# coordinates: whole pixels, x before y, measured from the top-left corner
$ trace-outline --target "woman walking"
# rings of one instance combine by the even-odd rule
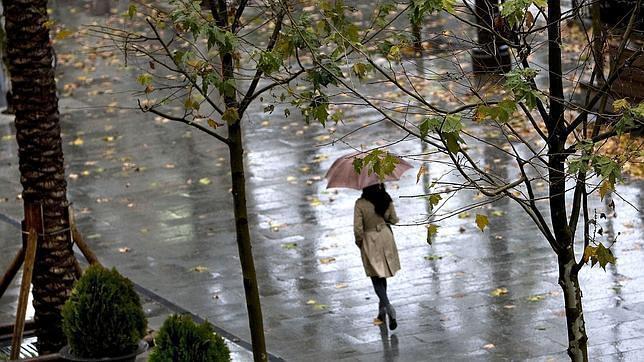
[[[397,328],[396,313],[388,298],[387,291],[387,282],[386,278],[391,277],[400,269],[399,256],[390,224],[396,224],[398,221],[392,199],[385,189],[384,184],[380,183],[363,189],[362,196],[356,202],[354,212],[354,231],[356,245],[360,248],[364,268],[367,275],[371,278],[374,290],[379,299],[379,310],[376,322],[384,322],[387,315],[389,318],[389,329],[393,330]]]

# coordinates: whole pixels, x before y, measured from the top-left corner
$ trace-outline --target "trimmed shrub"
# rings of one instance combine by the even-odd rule
[[[214,329],[210,323],[197,324],[187,315],[172,315],[166,319],[155,339],[155,347],[152,351],[149,357],[149,362],[173,362],[180,361],[203,362],[225,362],[230,361],[230,352],[222,337],[214,333]]]
[[[129,354],[137,350],[138,344],[145,334],[147,323],[138,294],[134,290],[131,281],[119,274],[114,268],[110,270],[97,265],[88,268],[76,283],[70,297],[63,307],[62,311],[63,321],[63,329],[72,352],[76,356],[86,358],[115,357]]]

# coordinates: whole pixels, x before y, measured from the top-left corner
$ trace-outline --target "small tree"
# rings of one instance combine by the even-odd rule
[[[602,49],[608,45],[608,38],[596,19],[594,29],[581,28],[574,38],[562,40],[562,26],[578,15],[577,9],[563,10],[560,0],[507,0],[500,5],[500,14],[485,14],[489,20],[476,22],[471,19],[481,16],[480,9],[473,9],[470,2],[451,0],[413,1],[414,8],[429,12],[444,10],[465,25],[463,34],[453,35],[456,30],[441,34],[452,44],[452,50],[439,58],[453,60],[447,65],[436,60],[411,61],[403,58],[400,51],[410,43],[396,34],[382,33],[373,46],[351,39],[350,24],[363,23],[348,7],[338,7],[339,1],[319,4],[320,12],[302,16],[289,9],[287,15],[296,25],[303,42],[296,48],[334,78],[336,87],[320,89],[318,97],[329,103],[341,103],[340,97],[329,97],[323,91],[352,96],[351,106],[370,107],[401,130],[401,139],[414,135],[428,146],[427,159],[447,163],[460,178],[460,183],[436,181],[427,195],[432,211],[429,221],[443,208],[440,185],[450,186],[448,193],[461,190],[476,190],[485,200],[471,205],[470,210],[503,198],[514,200],[536,224],[557,257],[566,313],[569,357],[576,361],[588,360],[587,341],[578,273],[586,263],[605,265],[615,261],[611,248],[615,240],[602,239],[600,221],[590,214],[589,197],[595,195],[603,199],[621,179],[621,167],[641,154],[642,138],[628,138],[627,133],[642,128],[644,103],[634,104],[625,99],[616,99],[610,108],[611,85],[644,51],[641,47],[620,63],[634,24],[641,1],[630,11],[628,25],[622,34],[612,34],[615,49],[609,72],[605,69]],[[471,76],[468,52],[473,43],[465,40],[472,29],[483,30],[510,47],[514,59],[513,70],[495,83],[486,84]],[[510,176],[496,173],[482,164],[468,144],[498,151],[515,164]],[[397,160],[378,148],[367,164],[357,163],[356,168],[368,167],[383,175]],[[373,95],[357,81],[364,79],[389,85],[390,93]],[[445,90],[442,101],[431,96],[427,89],[441,81]],[[469,128],[496,130],[500,137],[492,142]],[[605,152],[608,140],[621,143],[622,152],[616,155]],[[326,56],[335,47],[345,47],[339,60],[333,62]],[[576,233],[579,228],[584,254],[579,256],[575,253]],[[489,221],[485,214],[476,214],[476,224],[483,231]],[[366,38],[373,31],[368,26],[351,30]],[[563,55],[561,47],[573,45],[586,42],[580,50],[570,49]],[[574,96],[584,81],[589,85],[583,97]],[[545,87],[538,76],[540,67],[546,68]],[[536,190],[539,183],[547,184],[547,192],[542,194]],[[430,238],[436,231],[436,225],[430,224],[427,231]],[[536,48],[547,54],[543,66]],[[337,12],[331,16],[324,10],[334,5]],[[399,8],[386,19],[394,19],[402,13]],[[443,218],[453,215],[461,211],[443,213]],[[328,45],[329,50],[319,48],[319,43]],[[542,39],[547,39],[544,46],[537,43]]]

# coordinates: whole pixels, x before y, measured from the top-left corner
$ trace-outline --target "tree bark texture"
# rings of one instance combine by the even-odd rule
[[[33,280],[33,301],[40,353],[55,352],[66,342],[61,329],[60,309],[69,296],[75,279],[74,268],[75,261],[69,229],[68,208],[58,105],[52,60],[52,50],[47,23],[47,0],[4,0],[9,65],[12,81],[13,101],[17,134],[19,165],[23,190],[22,196],[25,203],[42,204],[44,235],[39,237]]]
[[[588,338],[586,332],[582,304],[582,294],[578,278],[579,269],[571,250],[558,256],[559,272],[559,284],[562,289],[564,298],[569,344],[567,352],[572,361],[579,362],[584,362],[588,361],[587,343]]]
[[[262,314],[255,268],[247,214],[245,183],[245,176],[243,160],[242,131],[239,121],[229,127],[229,137],[232,143],[229,148],[232,177],[232,190],[234,202],[234,213],[238,248],[240,257],[247,308],[248,312],[254,361],[267,361],[267,357]]]

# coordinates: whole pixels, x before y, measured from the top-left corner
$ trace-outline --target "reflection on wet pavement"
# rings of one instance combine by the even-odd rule
[[[390,298],[398,310],[399,328],[393,333],[372,324],[378,303],[363,270],[352,233],[353,203],[360,193],[348,190],[326,190],[322,177],[334,159],[348,151],[340,146],[318,146],[363,124],[377,119],[375,112],[358,109],[346,110],[347,122],[328,129],[306,124],[294,114],[287,119],[262,114],[263,104],[257,103],[245,121],[250,219],[269,351],[288,360],[406,361],[436,359],[563,359],[567,342],[563,302],[557,282],[556,261],[553,252],[518,205],[503,199],[484,211],[490,215],[490,228],[481,233],[474,223],[474,211],[442,221],[432,246],[427,245],[425,226],[397,226],[394,231],[400,251],[402,270],[389,283]],[[80,87],[71,95],[60,98],[69,190],[81,231],[105,264],[112,265],[139,284],[245,340],[250,340],[234,228],[226,148],[204,135],[135,111],[104,106],[116,102],[124,106],[135,106],[128,92],[136,87],[136,75],[110,66],[111,58],[99,58],[91,75],[95,81]],[[642,215],[615,196],[617,215],[610,215],[605,226],[606,233],[621,233],[615,251],[619,263],[604,270],[585,268],[581,274],[586,318],[592,357],[633,360],[644,350],[644,289]],[[10,136],[14,131],[6,117],[0,119],[0,213],[19,219],[21,212],[15,142]],[[429,163],[429,173],[417,184],[415,171],[388,185],[403,224],[426,220],[427,200],[398,197],[425,193],[423,184],[449,170],[440,163]],[[401,134],[397,128],[380,123],[347,139],[357,145],[396,140]],[[0,219],[0,245],[4,248],[0,265],[5,265],[17,248],[18,232]],[[472,149],[478,160],[510,178],[503,154]],[[644,200],[641,181],[619,185],[619,192],[641,209]],[[72,83],[89,71],[62,64],[58,84]],[[397,154],[419,154],[424,148],[418,141],[404,141],[392,148]],[[450,208],[470,204],[475,194],[464,192],[450,198]],[[14,288],[0,303],[0,316],[10,315],[16,306],[6,300],[17,293]],[[63,16],[70,5],[61,1],[55,12]],[[87,15],[68,20],[81,23]],[[597,210],[606,210],[605,204],[596,204]],[[278,106],[273,114],[284,114]]]

